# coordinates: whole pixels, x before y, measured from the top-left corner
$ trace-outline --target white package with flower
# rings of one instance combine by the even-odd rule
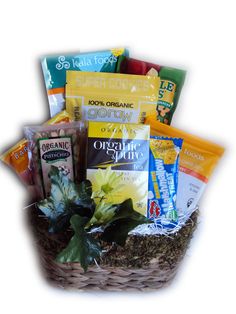
[[[147,206],[148,184],[149,148],[150,127],[148,125],[134,124],[124,124],[101,122],[89,122],[88,127],[88,144],[87,167],[87,178],[93,183],[94,198],[109,204],[118,204],[131,197],[133,203],[134,209],[142,214],[146,215]]]

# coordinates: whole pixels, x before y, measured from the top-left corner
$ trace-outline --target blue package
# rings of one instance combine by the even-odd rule
[[[178,181],[178,173],[179,155],[182,145],[183,140],[179,138],[171,138],[155,136],[151,136],[150,140],[149,175],[148,202],[147,217],[154,221],[154,227],[158,228],[173,229],[178,225],[178,215],[176,205],[176,200]]]

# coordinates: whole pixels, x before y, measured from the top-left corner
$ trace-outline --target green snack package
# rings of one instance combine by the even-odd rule
[[[170,124],[174,113],[177,106],[182,87],[184,83],[186,72],[182,70],[163,66],[147,62],[126,57],[124,57],[118,61],[117,72],[122,73],[140,75],[159,76],[161,81],[160,86],[158,97],[157,108],[157,114],[156,116],[159,121],[166,124]]]

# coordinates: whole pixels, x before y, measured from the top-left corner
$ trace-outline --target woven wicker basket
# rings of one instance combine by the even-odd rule
[[[170,236],[156,235],[145,236],[131,235],[128,238],[124,247],[101,243],[104,253],[98,264],[91,265],[85,274],[79,263],[73,263],[59,264],[54,261],[56,256],[67,244],[71,236],[70,230],[63,234],[53,235],[48,233],[48,225],[47,220],[43,218],[35,207],[31,207],[27,212],[27,217],[39,255],[44,275],[47,280],[54,285],[66,289],[93,290],[107,290],[111,291],[136,290],[146,290],[157,289],[170,283],[177,271],[179,265],[185,254],[192,236],[197,224],[198,212],[194,212],[184,227],[181,228],[178,233]]]

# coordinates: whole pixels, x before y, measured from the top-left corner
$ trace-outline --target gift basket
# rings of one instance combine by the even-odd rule
[[[37,126],[28,126],[24,128],[25,137],[1,156],[1,160],[10,166],[19,176],[28,189],[31,201],[26,210],[28,224],[39,258],[45,278],[54,285],[66,289],[91,290],[145,290],[156,289],[169,284],[176,274],[179,265],[185,254],[197,225],[198,215],[198,203],[214,167],[224,151],[222,147],[178,129],[170,125],[185,78],[185,71],[130,58],[127,49],[112,49],[107,51],[42,57],[42,67],[47,90],[51,118],[44,124]]]

